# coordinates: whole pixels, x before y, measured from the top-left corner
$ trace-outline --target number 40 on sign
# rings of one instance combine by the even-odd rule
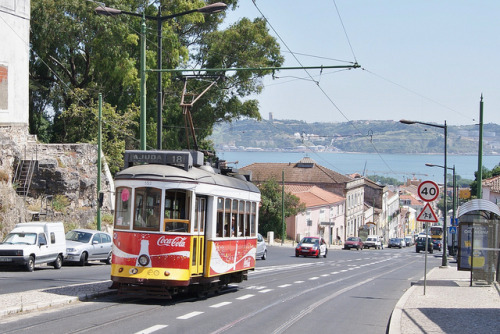
[[[439,193],[439,188],[435,182],[431,181],[424,181],[419,185],[418,190],[418,194],[421,199],[426,202],[431,202],[435,200],[438,197]]]

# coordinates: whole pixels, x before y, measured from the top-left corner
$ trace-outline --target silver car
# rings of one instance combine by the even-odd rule
[[[267,247],[265,241],[263,237],[260,233],[258,233],[257,238],[257,245],[256,258],[259,258],[263,260],[266,260],[267,256]]]
[[[67,256],[63,262],[70,262],[77,263],[82,266],[86,265],[91,260],[98,260],[111,265],[112,238],[110,234],[96,230],[84,229],[77,229],[67,232],[66,235]]]

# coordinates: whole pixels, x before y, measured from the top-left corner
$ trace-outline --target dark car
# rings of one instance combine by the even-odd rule
[[[358,250],[363,249],[364,245],[362,240],[358,237],[348,237],[344,244],[343,250],[349,250],[353,248],[357,249]]]
[[[433,245],[433,249],[440,251],[442,250],[442,241],[441,239],[433,238],[432,241]]]
[[[323,238],[319,237],[304,237],[296,247],[295,252],[295,256],[298,257],[301,255],[305,257],[310,256],[320,257],[321,255],[326,258],[328,250],[327,245]]]
[[[425,242],[427,239],[428,247],[427,245],[429,253],[433,253],[433,245],[432,238],[428,236],[426,238],[425,234],[424,236],[420,236],[416,239],[415,244],[415,248],[417,253],[419,253],[421,251],[425,251]]]
[[[403,240],[400,238],[391,238],[388,243],[388,248],[396,248],[394,247],[400,248],[404,247]]]

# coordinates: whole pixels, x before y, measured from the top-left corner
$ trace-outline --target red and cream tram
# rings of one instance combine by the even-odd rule
[[[229,169],[218,170],[203,164],[203,153],[195,151],[125,151],[125,168],[115,175],[116,198],[111,276],[113,287],[123,293],[136,292],[168,298],[178,292],[191,289],[199,293],[215,290],[230,283],[238,283],[247,278],[247,272],[255,268],[255,261],[260,195],[258,188],[241,175],[234,173]]]

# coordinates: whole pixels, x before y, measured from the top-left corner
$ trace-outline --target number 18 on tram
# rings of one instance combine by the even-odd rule
[[[245,176],[226,168],[214,168],[203,163],[203,153],[195,151],[125,151],[125,168],[115,175],[116,197],[111,274],[112,288],[117,288],[120,293],[135,293],[167,298],[178,292],[190,290],[200,293],[217,290],[230,283],[239,283],[247,278],[248,271],[255,269],[255,260],[258,223],[258,205],[260,201],[260,191]]]

